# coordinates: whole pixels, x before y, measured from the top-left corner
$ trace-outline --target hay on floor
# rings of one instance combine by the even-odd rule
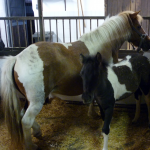
[[[87,116],[88,106],[84,105],[66,104],[66,102],[59,99],[54,99],[51,104],[44,105],[42,110],[35,120],[40,124],[42,132],[43,138],[39,140],[33,137],[33,141],[39,146],[40,150],[101,150],[103,146],[103,137],[101,131],[103,123],[102,119],[95,120]],[[109,142],[108,146],[109,150],[150,150],[150,131],[148,130],[148,126],[147,111],[145,106],[142,107],[141,115],[138,124],[132,124],[132,120],[134,116],[135,107],[119,107],[121,106],[115,108],[110,128]],[[10,137],[8,135],[7,129],[4,123],[4,119],[1,110],[0,112],[0,150],[9,150],[10,141]],[[94,106],[96,110],[99,114],[99,110],[98,106]]]

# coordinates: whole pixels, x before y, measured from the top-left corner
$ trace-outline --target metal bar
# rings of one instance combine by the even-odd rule
[[[27,42],[26,35],[25,22],[23,19],[23,25],[24,35],[26,47],[27,47]]]
[[[83,21],[83,35],[85,33],[84,24],[84,18]]]
[[[11,46],[14,47],[14,36],[12,24],[12,20],[10,20],[11,27],[12,35],[11,34],[12,38],[12,42],[13,42]]]
[[[70,43],[71,41],[71,20],[69,18],[69,25],[70,37]]]
[[[38,24],[38,20],[36,18],[37,28],[37,34],[38,40],[39,42],[39,37]]]
[[[91,30],[91,17],[90,19],[90,32]]]
[[[63,28],[63,41],[65,44],[65,37],[64,24],[64,19],[62,20]]]
[[[49,19],[49,23],[50,33],[50,41],[52,41],[51,32],[51,19]]]
[[[43,13],[42,0],[38,0],[38,6],[39,18],[40,32],[40,41],[45,41],[45,31],[44,26]]]
[[[6,20],[4,20],[5,28],[6,38],[7,44],[7,48],[8,46],[8,39],[6,26]]]
[[[58,29],[57,18],[56,20],[56,29],[57,41],[58,43]]]
[[[78,20],[76,18],[76,41],[78,38]]]
[[[30,25],[31,37],[31,43],[33,43],[33,38],[32,33],[33,35],[32,26],[32,20],[30,20]]]
[[[98,19],[97,18],[97,28],[99,25]]]
[[[20,42],[20,36],[19,29],[18,20],[16,20],[17,22],[17,31],[18,35],[19,47],[21,47]]]
[[[91,19],[89,18],[94,19],[105,19],[105,16],[77,16],[79,17],[75,16],[68,16],[70,17],[66,16],[62,17],[60,16],[57,16],[53,17],[43,17],[44,20],[49,19],[68,19],[66,20],[71,19]],[[17,16],[13,17],[0,17],[0,20],[35,20],[41,18],[39,17],[28,17],[30,16],[26,17],[22,17]],[[145,19],[150,19],[150,17],[142,17]]]

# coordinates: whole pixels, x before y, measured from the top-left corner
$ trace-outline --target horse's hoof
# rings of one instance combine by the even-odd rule
[[[88,114],[88,117],[96,120],[101,119],[101,116],[97,114]]]
[[[41,130],[40,132],[34,133],[33,136],[39,139],[42,139],[42,135]]]
[[[27,150],[38,150],[38,146],[35,144],[31,144],[33,145],[29,145],[24,149]]]
[[[132,124],[136,124],[138,119],[134,118],[132,121]]]

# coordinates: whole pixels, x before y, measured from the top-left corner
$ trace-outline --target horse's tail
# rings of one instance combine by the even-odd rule
[[[13,147],[20,147],[23,143],[23,132],[21,122],[21,114],[20,116],[21,108],[20,103],[16,88],[14,82],[13,71],[16,60],[16,57],[10,56],[11,57],[7,57],[6,60],[3,65],[1,71],[1,94],[3,107],[5,118],[6,123],[8,128],[8,130],[11,136],[11,143]]]

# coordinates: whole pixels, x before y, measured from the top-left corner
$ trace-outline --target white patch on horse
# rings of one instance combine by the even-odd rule
[[[126,55],[126,60],[120,61],[119,63],[111,65],[111,67],[114,66],[118,67],[121,66],[125,66],[129,67],[132,72],[132,66],[130,62],[129,63],[129,59],[132,57],[128,55],[127,57]]]
[[[25,89],[28,100],[32,99],[32,101],[40,102],[42,101],[43,103],[45,99],[44,84],[43,70],[44,70],[43,66],[43,62],[39,56],[37,49],[39,48],[34,44],[32,44],[19,54],[15,57],[17,57],[16,65],[15,63],[15,68],[14,68],[17,73],[19,77],[18,78],[19,80],[23,85]]]
[[[125,84],[120,84],[117,76],[114,71],[113,71],[111,67],[106,68],[108,69],[108,79],[110,82],[113,88],[114,92],[114,96],[115,100],[119,99],[123,94],[127,93],[131,93],[131,92],[127,90]]]
[[[69,46],[73,46],[72,45],[71,43],[60,43],[63,45],[68,49]]]

